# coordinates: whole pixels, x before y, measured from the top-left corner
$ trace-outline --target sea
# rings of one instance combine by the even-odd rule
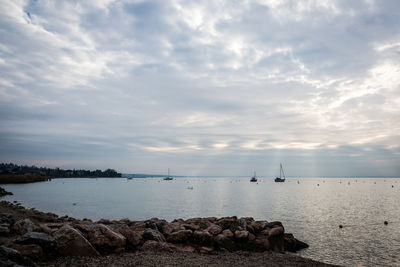
[[[282,221],[286,232],[293,233],[296,238],[306,242],[310,247],[297,253],[297,255],[328,263],[346,266],[400,266],[400,178],[287,178],[285,183],[275,183],[272,178],[259,178],[257,183],[251,183],[248,177],[177,177],[170,181],[166,181],[161,178],[59,178],[44,182],[25,184],[9,184],[1,186],[15,194],[2,199],[10,201],[17,201],[26,207],[81,219],[86,218],[94,220],[128,218],[132,220],[141,220],[155,217],[170,221],[177,218],[238,216],[236,217],[252,217],[257,220]]]

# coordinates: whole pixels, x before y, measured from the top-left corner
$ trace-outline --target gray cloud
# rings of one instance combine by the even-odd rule
[[[61,3],[52,1],[2,1],[0,11],[0,160],[65,167],[104,168],[113,167],[125,172],[163,172],[170,167],[183,174],[245,175],[257,168],[260,174],[273,175],[274,167],[282,160],[293,175],[398,175],[400,163],[399,145],[400,61],[399,3],[395,1],[376,2],[372,1],[218,1],[70,1]]]

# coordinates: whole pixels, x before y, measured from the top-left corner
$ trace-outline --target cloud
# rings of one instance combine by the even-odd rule
[[[70,167],[104,168],[113,167],[126,172],[163,172],[168,165],[186,174],[246,174],[255,168],[263,169],[267,173],[266,165],[272,167],[281,161],[287,161],[297,167],[291,170],[300,175],[345,175],[354,165],[369,171],[371,175],[398,175],[400,163],[398,142],[400,93],[399,24],[396,13],[400,7],[396,1],[377,2],[373,1],[232,1],[106,1],[0,1],[0,160],[64,165]],[[315,162],[325,167],[315,168]]]

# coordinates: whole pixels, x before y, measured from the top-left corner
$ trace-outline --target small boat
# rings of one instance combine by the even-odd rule
[[[257,182],[256,172],[254,172],[254,176],[252,178],[251,176],[250,182]]]
[[[173,177],[170,177],[170,170],[168,167],[168,176],[162,179],[165,180],[173,180]]]
[[[282,164],[280,164],[280,176],[275,178],[275,182],[285,182],[286,177],[285,176],[283,169]],[[282,177],[283,174],[283,179]]]

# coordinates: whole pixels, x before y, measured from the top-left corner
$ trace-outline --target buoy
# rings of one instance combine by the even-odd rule
[[[343,226],[342,224],[339,224],[339,227],[340,229],[344,227]]]
[[[384,221],[384,224],[387,225],[388,225],[388,221]]]
[[[394,188],[394,185],[392,185],[392,188]]]
[[[319,184],[316,185],[319,186]]]

